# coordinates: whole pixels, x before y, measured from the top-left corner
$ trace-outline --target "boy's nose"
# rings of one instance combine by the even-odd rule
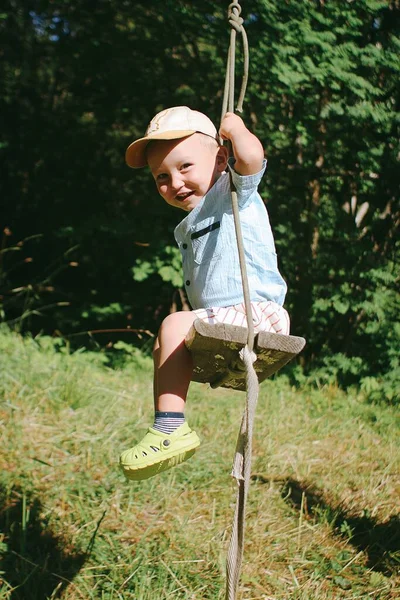
[[[179,191],[181,188],[183,184],[182,178],[178,175],[175,175],[171,177],[171,186],[174,191]]]

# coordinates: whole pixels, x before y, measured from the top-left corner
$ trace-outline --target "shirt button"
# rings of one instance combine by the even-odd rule
[[[185,243],[183,243],[182,246],[183,249],[187,249],[187,244]]]
[[[190,280],[186,280],[185,284],[188,286],[190,285]]]

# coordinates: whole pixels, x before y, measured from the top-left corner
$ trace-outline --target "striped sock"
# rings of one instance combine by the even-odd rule
[[[182,425],[185,421],[184,413],[180,412],[170,412],[156,411],[154,421],[153,428],[163,433],[170,434],[174,432],[178,427]]]

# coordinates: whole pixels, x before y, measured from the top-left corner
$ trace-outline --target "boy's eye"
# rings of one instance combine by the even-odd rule
[[[183,170],[188,168],[192,166],[192,163],[184,163],[181,168]]]
[[[162,182],[166,180],[168,176],[166,175],[168,174],[162,173],[158,175],[157,176],[156,178],[157,182]]]

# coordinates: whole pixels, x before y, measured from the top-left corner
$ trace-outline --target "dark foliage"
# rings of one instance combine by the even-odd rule
[[[2,178],[0,184],[2,240],[0,278],[3,319],[26,330],[74,334],[94,329],[130,328],[156,331],[164,315],[181,304],[179,264],[171,234],[181,215],[162,204],[147,173],[130,171],[123,162],[126,144],[141,134],[152,115],[166,106],[185,104],[205,112],[217,123],[219,118],[229,32],[226,16],[219,2],[156,1],[152,2],[5,0],[0,18],[1,48],[0,75],[3,83],[0,93]],[[398,273],[399,97],[397,92],[400,8],[396,1],[282,3],[275,0],[254,0],[244,16],[251,49],[251,72],[244,119],[265,144],[270,167],[261,191],[270,212],[282,270],[289,287],[287,306],[292,316],[293,333],[306,336],[308,344],[302,360],[308,369],[320,366],[327,380],[333,376],[345,384],[362,379],[369,392],[379,398],[381,388],[393,389],[399,376]]]

